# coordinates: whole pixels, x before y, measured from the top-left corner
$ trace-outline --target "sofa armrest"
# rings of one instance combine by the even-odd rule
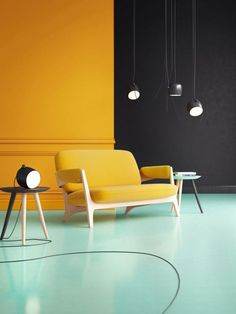
[[[164,165],[160,166],[149,166],[143,167],[140,169],[140,173],[142,181],[142,182],[154,179],[169,179],[171,184],[174,184],[173,170],[171,166],[167,165]]]
[[[69,183],[82,183],[82,174],[81,176],[82,170],[80,169],[77,168],[73,169],[68,169],[58,170],[56,173],[56,177],[59,187],[61,187],[66,184]]]

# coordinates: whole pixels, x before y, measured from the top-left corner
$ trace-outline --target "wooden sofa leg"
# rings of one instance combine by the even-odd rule
[[[173,206],[176,216],[179,217],[180,215],[178,203],[177,198],[175,198],[175,200],[173,202]]]
[[[66,222],[67,221],[68,221],[72,214],[68,211],[66,210],[64,214],[63,220]]]
[[[88,224],[89,228],[93,228],[93,215],[94,211],[93,208],[89,207],[88,206],[87,210]]]

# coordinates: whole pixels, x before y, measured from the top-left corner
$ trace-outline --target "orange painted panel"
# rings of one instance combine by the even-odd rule
[[[114,101],[113,78],[114,74],[113,31],[113,0],[92,1],[84,0],[11,0],[0,2],[0,114],[1,118],[0,133],[0,171],[2,175],[0,179],[0,186],[12,181],[12,175],[22,162],[40,168],[44,183],[50,185],[55,192],[54,168],[53,155],[59,150],[70,148],[96,147],[113,148],[114,136]],[[48,206],[53,208],[55,196],[48,196]]]

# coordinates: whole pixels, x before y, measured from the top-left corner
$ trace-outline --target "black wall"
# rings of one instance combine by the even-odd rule
[[[235,16],[236,2],[232,0],[219,1],[207,0],[197,0],[197,97],[202,103],[204,107],[204,113],[201,117],[193,118],[188,115],[186,109],[186,103],[191,99],[192,91],[191,77],[192,71],[191,62],[192,58],[191,41],[191,0],[177,0],[177,81],[183,84],[183,97],[175,97],[169,104],[167,109],[166,96],[166,87],[164,83],[157,95],[159,87],[164,78],[164,0],[136,0],[136,82],[141,92],[140,100],[132,101],[127,98],[128,87],[132,79],[132,0],[115,0],[115,129],[116,149],[128,149],[133,152],[140,166],[162,164],[171,164],[177,171],[196,171],[204,177],[198,182],[202,191],[235,191],[236,181],[236,20]]]

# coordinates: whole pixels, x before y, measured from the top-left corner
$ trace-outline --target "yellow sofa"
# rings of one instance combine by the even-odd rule
[[[176,216],[179,216],[179,210],[177,200],[177,188],[174,183],[172,166],[156,166],[144,167],[139,170],[136,162],[132,153],[122,150],[66,150],[58,153],[55,158],[57,182],[63,190],[65,205],[65,219],[67,219],[74,213],[80,211],[87,211],[89,228],[93,228],[93,214],[96,209],[104,209],[120,207],[126,207],[125,215],[134,207],[150,204],[166,203],[167,202],[172,203]],[[170,183],[154,184],[140,184],[144,181],[150,180],[155,178],[168,179]]]

